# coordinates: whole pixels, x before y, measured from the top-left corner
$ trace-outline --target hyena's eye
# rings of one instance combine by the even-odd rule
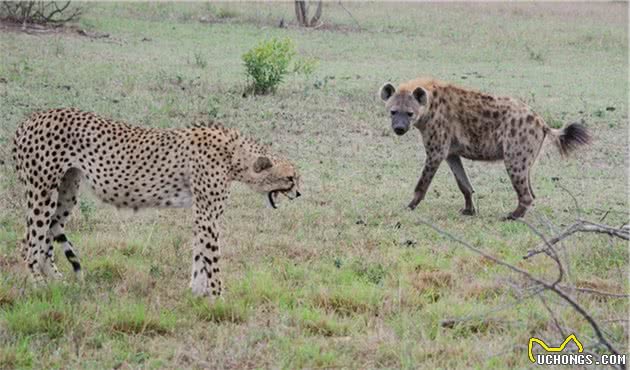
[[[413,112],[407,112],[408,117],[412,117],[413,116]]]
[[[392,116],[396,115],[398,112],[394,110],[391,110],[390,113]]]

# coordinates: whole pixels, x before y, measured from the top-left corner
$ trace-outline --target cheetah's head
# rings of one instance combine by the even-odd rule
[[[398,92],[391,83],[385,83],[380,90],[380,97],[385,103],[386,108],[391,117],[392,128],[397,135],[404,135],[409,129],[411,124],[418,122],[428,111],[428,95],[426,90],[421,87],[417,87],[412,91],[401,89]]]
[[[300,176],[293,164],[286,159],[266,153],[247,153],[241,160],[246,168],[242,168],[239,176],[241,181],[247,184],[255,191],[264,194],[270,207],[276,208],[279,200],[279,195],[283,195],[292,200],[302,195],[299,190],[300,184]]]

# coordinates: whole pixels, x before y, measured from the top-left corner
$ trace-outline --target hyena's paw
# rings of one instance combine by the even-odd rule
[[[476,210],[473,208],[463,208],[459,211],[461,215],[469,216],[473,216],[476,215]]]
[[[411,210],[411,211],[415,210],[420,202],[421,201],[417,201],[414,199],[408,204],[407,209]]]
[[[517,219],[522,217],[522,215],[520,216],[513,212],[505,216],[500,220],[503,221],[513,221],[517,220]]]

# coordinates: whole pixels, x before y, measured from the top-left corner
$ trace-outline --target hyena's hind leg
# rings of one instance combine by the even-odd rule
[[[78,193],[82,176],[82,172],[78,169],[72,168],[67,171],[63,177],[58,190],[58,199],[56,211],[52,217],[50,231],[50,237],[56,242],[60,243],[64,249],[64,254],[72,266],[77,277],[81,278],[81,265],[77,254],[72,244],[65,235],[64,230],[65,225],[73,209],[77,202]]]
[[[472,195],[474,191],[473,187],[470,182],[464,168],[460,157],[456,155],[451,155],[447,157],[447,162],[451,170],[454,175],[456,182],[465,199],[465,207],[459,211],[464,215],[475,215],[476,212],[473,204]]]
[[[528,173],[528,185],[531,195],[533,199],[536,199],[536,196],[533,190],[531,183],[531,167],[530,170]]]
[[[531,155],[529,156],[523,151],[505,158],[506,169],[511,180],[512,185],[518,196],[518,205],[516,209],[506,217],[508,219],[515,219],[523,217],[532,204],[534,198],[531,190],[530,177],[530,170],[535,158]]]

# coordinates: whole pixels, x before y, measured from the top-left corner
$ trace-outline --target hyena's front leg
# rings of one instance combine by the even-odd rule
[[[476,211],[475,212],[474,204],[472,198],[472,194],[475,192],[469,180],[463,165],[460,157],[456,155],[449,155],[446,160],[451,170],[454,175],[456,182],[465,199],[465,207],[459,211],[463,215],[475,215]]]
[[[415,188],[414,193],[414,197],[408,206],[413,211],[424,198],[432,180],[442,160],[432,160],[426,159],[424,167],[421,176]]]
[[[443,143],[429,142],[425,142],[426,158],[422,174],[415,188],[414,197],[408,206],[413,211],[424,198],[434,176],[443,160],[445,159],[448,152],[448,146]]]

